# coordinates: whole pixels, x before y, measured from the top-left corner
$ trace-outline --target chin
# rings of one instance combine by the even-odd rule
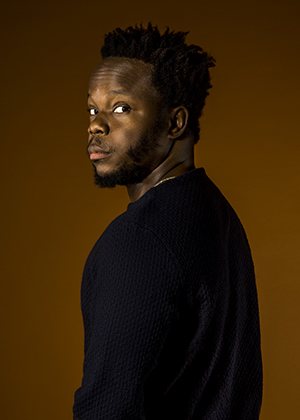
[[[99,174],[94,166],[94,184],[100,188],[113,188],[118,185],[125,186],[134,184],[142,182],[145,177],[149,174],[149,169],[144,167],[140,167],[133,163],[130,165],[125,165],[117,170],[110,173],[103,174]]]

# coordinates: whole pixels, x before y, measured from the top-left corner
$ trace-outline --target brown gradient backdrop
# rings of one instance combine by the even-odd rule
[[[251,245],[256,268],[261,317],[264,370],[264,398],[261,420],[299,419],[300,365],[299,318],[300,312],[299,259],[299,73],[299,0],[205,1],[153,0],[148,3],[136,1],[18,1],[2,9],[3,46],[1,50],[1,132],[1,185],[2,256],[1,269],[1,418],[7,420],[70,420],[74,391],[80,385],[83,355],[83,333],[79,303],[81,274],[87,253],[110,221],[127,207],[128,199],[125,189],[98,190],[93,186],[91,166],[85,154],[87,135],[86,93],[89,74],[99,61],[99,51],[104,33],[116,27],[151,20],[162,29],[167,25],[176,30],[190,30],[188,42],[199,44],[217,58],[217,67],[212,71],[213,86],[202,121],[202,138],[196,149],[197,164],[204,167],[232,204],[243,222]]]

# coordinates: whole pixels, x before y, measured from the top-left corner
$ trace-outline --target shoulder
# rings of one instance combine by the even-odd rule
[[[164,239],[158,232],[142,223],[134,220],[125,213],[112,222],[103,233],[94,246],[87,260],[85,270],[92,271],[94,277],[103,279],[107,278],[134,277],[161,277],[160,272],[169,272],[175,277],[180,277],[181,270],[176,257]]]

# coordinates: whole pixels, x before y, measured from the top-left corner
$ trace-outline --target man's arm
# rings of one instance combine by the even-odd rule
[[[93,420],[144,419],[144,387],[147,377],[155,366],[177,308],[179,281],[179,269],[174,259],[162,243],[152,232],[141,228],[133,223],[119,224],[118,229],[108,229],[101,238],[92,252],[84,274],[83,287],[90,282],[93,288],[88,294],[83,293],[82,303],[85,326],[85,350],[83,386],[75,393],[74,419]]]

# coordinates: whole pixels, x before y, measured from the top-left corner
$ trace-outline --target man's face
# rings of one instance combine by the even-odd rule
[[[162,162],[168,153],[172,143],[168,138],[168,124],[167,111],[160,106],[160,99],[151,82],[151,66],[138,60],[119,58],[108,58],[100,63],[91,76],[89,87],[88,106],[90,117],[88,153],[95,169],[95,183],[101,187],[113,187],[117,185],[128,185],[140,182],[154,169]]]

